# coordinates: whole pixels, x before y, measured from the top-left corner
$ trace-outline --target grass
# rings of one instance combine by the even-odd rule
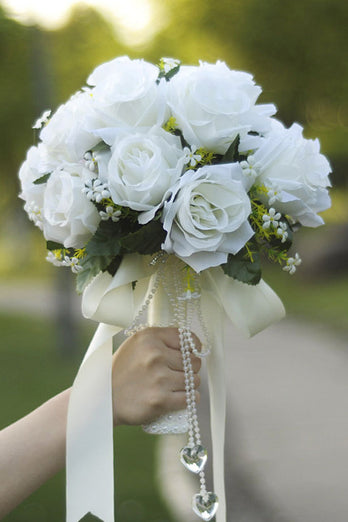
[[[90,329],[81,331],[80,347],[74,357],[70,358],[58,353],[52,340],[56,334],[53,321],[1,315],[0,324],[2,335],[0,378],[0,397],[2,398],[1,423],[4,427],[27,413],[52,396],[71,384],[81,361],[83,351],[87,344],[91,334]],[[116,519],[120,522],[172,522],[162,502],[155,481],[155,472],[154,467],[156,438],[145,434],[140,428],[120,427],[115,430],[116,480]],[[61,472],[49,481],[5,518],[3,522],[62,522],[65,518],[65,473]],[[85,522],[97,519],[91,516],[84,518]]]
[[[287,315],[300,320],[324,324],[337,334],[343,334],[348,332],[348,275],[335,279],[322,279],[314,281],[307,281],[295,276],[289,282],[289,276],[278,270],[266,271],[265,278],[266,282],[273,288],[282,300],[286,309]]]

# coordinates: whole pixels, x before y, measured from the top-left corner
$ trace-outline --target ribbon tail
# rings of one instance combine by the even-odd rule
[[[114,522],[113,450],[113,430],[112,385],[111,377],[112,367],[112,337],[121,329],[111,326],[100,324],[93,338],[73,384],[69,404],[67,426],[66,471],[67,475],[67,522],[77,522],[89,512],[98,517],[105,522]]]
[[[223,337],[224,327],[224,311],[211,293],[205,292],[202,296],[202,309],[206,324],[210,333],[212,346],[211,352],[207,358],[207,366],[210,402],[211,430],[213,457],[213,469],[214,491],[217,495],[219,500],[219,505],[216,516],[216,522],[226,522],[226,501],[225,492],[224,469],[225,422],[226,416],[226,395],[224,353],[224,341]]]

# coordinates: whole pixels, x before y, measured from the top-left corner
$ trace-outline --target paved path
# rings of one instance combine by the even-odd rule
[[[231,376],[229,394],[233,423],[239,436],[239,443],[232,445],[232,450],[238,449],[240,468],[256,482],[260,491],[285,518],[292,522],[346,522],[348,518],[348,496],[346,492],[348,483],[348,339],[335,338],[325,327],[311,327],[307,325],[284,321],[278,325],[265,331],[250,341],[239,339],[230,355],[230,366]]]
[[[228,400],[229,412],[226,455],[228,506],[228,522],[348,522],[348,339],[336,337],[323,326],[310,326],[291,321],[287,319],[263,332],[249,341],[230,329],[226,334],[231,346],[226,367],[229,378]],[[177,442],[172,438],[168,438],[161,443],[162,462],[177,454]],[[171,504],[177,507],[180,496],[180,477],[187,473],[175,467],[176,457],[172,471],[176,473],[177,497],[175,491],[171,493]],[[178,522],[190,522],[194,520],[189,513],[178,515]],[[162,476],[166,469],[161,469],[162,481],[166,494],[171,492]],[[207,425],[206,415],[201,414],[201,420]]]
[[[229,408],[226,457],[228,502],[228,522],[348,522],[348,340],[334,335],[326,327],[301,324],[287,319],[249,340],[245,340],[236,331],[228,330],[227,337],[230,347],[226,369],[229,376],[228,402]],[[175,436],[161,439],[159,447],[160,462],[159,469],[160,483],[180,522],[198,521],[184,507],[190,504],[191,489],[197,489],[190,481],[191,476],[178,462],[177,453],[182,444]],[[53,313],[53,293],[38,287],[28,287],[20,292],[2,285],[0,289],[0,308],[33,313]],[[208,432],[209,420],[205,410],[200,414],[204,433]]]
[[[73,290],[71,280],[64,278],[57,279],[51,283],[35,281],[35,283],[29,280],[20,282],[16,285],[11,280],[8,284],[5,280],[0,281],[0,311],[9,312],[16,312],[24,314],[45,317],[50,317],[55,313],[59,304],[62,300],[73,307],[73,312],[76,318],[81,317],[80,298]],[[67,287],[71,289],[70,293],[66,291]]]

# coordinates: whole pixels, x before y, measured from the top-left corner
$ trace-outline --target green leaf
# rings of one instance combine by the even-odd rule
[[[108,151],[110,150],[110,146],[103,141],[101,141],[96,145],[92,148],[93,153],[94,152],[101,152]]]
[[[61,244],[53,241],[47,241],[46,243],[46,247],[47,249],[52,251],[53,250],[58,250],[65,249],[64,245]]]
[[[165,74],[164,70],[160,70],[156,83],[159,84],[161,79],[164,78],[167,82],[179,72],[181,64],[178,64],[178,65],[174,67],[169,71],[166,73]]]
[[[231,277],[240,281],[247,284],[254,285],[258,284],[261,278],[261,268],[260,257],[259,252],[253,252],[253,263],[250,259],[245,249],[243,249],[235,255],[229,254],[227,263],[222,265],[221,264],[224,273]]]
[[[119,255],[120,256],[116,256],[107,267],[107,270],[110,275],[115,275],[120,265],[123,258],[123,256]]]
[[[109,220],[107,221],[101,221],[96,232],[93,237],[89,240],[86,246],[86,252],[88,256],[110,256],[114,257],[120,253],[120,246],[121,228],[117,222],[117,224]]]
[[[182,148],[188,147],[189,149],[190,147],[190,146],[188,142],[185,139],[181,130],[180,129],[176,129],[173,133],[175,135],[179,137],[180,139]]]
[[[51,175],[51,173],[49,173],[42,176],[34,181],[33,184],[37,185],[46,183],[49,178]]]
[[[240,142],[240,137],[238,134],[237,136],[231,144],[221,160],[221,163],[231,163],[235,162],[239,160],[239,150],[238,150]]]
[[[81,294],[85,288],[93,278],[99,272],[95,272],[95,273],[91,270],[85,270],[78,272],[78,273],[76,277],[76,293]]]
[[[158,221],[151,221],[147,224],[142,226],[135,232],[129,234],[121,239],[122,248],[130,252],[136,252],[145,255],[149,255],[159,251],[167,233],[163,229],[162,224]]]
[[[178,65],[174,67],[167,73],[166,73],[164,77],[165,77],[166,81],[168,81],[178,73],[180,69],[180,64],[178,64]]]
[[[76,290],[78,294],[82,293],[84,289],[93,278],[101,271],[105,271],[112,261],[112,256],[94,256],[88,258],[86,257],[82,259],[80,263],[83,269],[77,273],[76,280]]]

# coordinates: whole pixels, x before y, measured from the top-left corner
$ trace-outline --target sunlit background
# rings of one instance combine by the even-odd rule
[[[266,0],[106,0],[78,2],[67,1],[1,0],[0,5],[0,167],[0,323],[2,330],[2,344],[0,354],[4,355],[0,392],[3,399],[2,424],[9,423],[71,382],[93,327],[80,322],[73,295],[73,281],[69,274],[46,263],[43,239],[24,214],[18,192],[17,171],[35,137],[30,126],[45,108],[54,109],[85,84],[86,78],[96,65],[117,56],[126,54],[133,58],[142,57],[156,64],[161,56],[175,56],[186,63],[223,60],[232,68],[248,70],[263,88],[262,101],[276,103],[279,117],[287,126],[296,121],[303,124],[307,138],[320,137],[322,152],[329,157],[332,167],[332,209],[325,213],[326,226],[313,231],[299,231],[297,248],[304,264],[293,279],[278,269],[265,269],[265,276],[285,302],[290,319],[309,329],[324,329],[332,338],[327,349],[329,353],[337,338],[346,340],[348,329],[348,146],[348,67],[348,3],[344,0]],[[120,486],[119,522],[174,522],[159,497],[152,466],[153,441],[137,431],[121,431],[122,455],[132,455],[136,446],[146,444],[148,474],[137,479],[132,473]],[[64,518],[63,476],[59,477],[6,518],[6,522],[60,522]],[[305,513],[297,510],[298,518],[267,517],[266,522],[346,522],[348,510],[320,519],[309,507]],[[265,522],[262,518],[248,518],[245,514],[245,522]]]
[[[51,30],[59,29],[66,24],[74,8],[80,6],[90,7],[99,11],[115,28],[115,38],[120,37],[123,41],[131,46],[140,44],[149,40],[158,31],[162,24],[161,18],[155,16],[154,7],[150,0],[129,0],[125,2],[121,0],[89,0],[82,2],[70,0],[61,0],[58,2],[47,2],[43,0],[36,0],[32,1],[22,0],[5,0],[1,3],[11,17],[21,23],[28,25],[33,25],[37,24],[46,29]]]

